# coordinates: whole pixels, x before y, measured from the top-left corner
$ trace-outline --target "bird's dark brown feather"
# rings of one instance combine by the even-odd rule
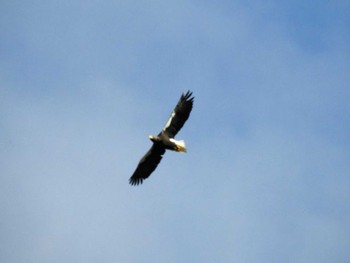
[[[163,130],[170,138],[174,138],[177,133],[178,133],[185,123],[189,117],[193,106],[193,101],[194,97],[190,97],[192,96],[192,92],[188,91],[186,94],[182,94],[182,95],[179,100],[166,126]]]
[[[158,144],[153,144],[153,145],[150,149],[143,157],[140,161],[135,171],[131,177],[130,176],[129,182],[131,185],[135,185],[142,184],[143,180],[149,177],[151,173],[155,170],[157,166],[160,162],[164,153],[165,153],[165,148]]]

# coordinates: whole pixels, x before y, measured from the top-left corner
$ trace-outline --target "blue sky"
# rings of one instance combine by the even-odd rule
[[[0,242],[0,262],[278,262],[349,262],[350,228],[350,107],[348,101],[350,94],[350,5],[347,1],[66,1],[15,1],[0,2]],[[182,92],[191,89],[196,97],[192,115],[177,138],[187,140],[188,154],[167,153],[156,171],[139,187],[132,187],[127,183],[139,160],[151,145],[147,135],[159,133]]]

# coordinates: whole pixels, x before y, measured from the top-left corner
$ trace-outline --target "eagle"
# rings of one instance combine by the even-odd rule
[[[182,94],[176,106],[172,112],[167,122],[164,127],[158,135],[154,136],[150,135],[149,138],[153,143],[152,147],[149,150],[142,158],[139,162],[137,167],[132,176],[130,177],[129,182],[132,185],[137,185],[142,184],[145,179],[149,177],[156,168],[160,162],[166,150],[170,150],[178,152],[187,152],[186,146],[184,140],[175,140],[174,138],[183,126],[189,117],[193,106],[193,102],[194,98],[191,91],[186,91],[188,92]]]

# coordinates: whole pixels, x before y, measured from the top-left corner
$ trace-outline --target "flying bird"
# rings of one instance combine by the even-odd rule
[[[174,138],[183,126],[189,117],[193,106],[194,97],[192,97],[192,92],[187,91],[187,93],[183,93],[180,98],[175,108],[172,112],[169,119],[160,133],[156,136],[149,135],[149,139],[154,143],[150,149],[143,157],[138,164],[138,165],[132,176],[130,177],[129,182],[132,185],[137,185],[142,184],[144,179],[148,178],[151,174],[156,168],[160,162],[166,150],[170,150],[178,152],[187,152],[184,140],[175,140]]]

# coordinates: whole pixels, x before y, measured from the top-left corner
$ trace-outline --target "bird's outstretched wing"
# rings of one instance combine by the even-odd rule
[[[155,169],[160,162],[164,153],[165,153],[165,148],[157,144],[153,144],[153,145],[150,149],[143,157],[140,161],[135,171],[131,177],[130,176],[129,183],[132,185],[137,185],[142,184],[144,179],[148,178]]]
[[[170,117],[162,131],[163,132],[167,134],[170,138],[173,138],[180,130],[189,117],[191,111],[193,106],[193,101],[194,97],[190,97],[192,96],[192,92],[188,91],[187,92],[186,94],[182,94],[177,104]]]

